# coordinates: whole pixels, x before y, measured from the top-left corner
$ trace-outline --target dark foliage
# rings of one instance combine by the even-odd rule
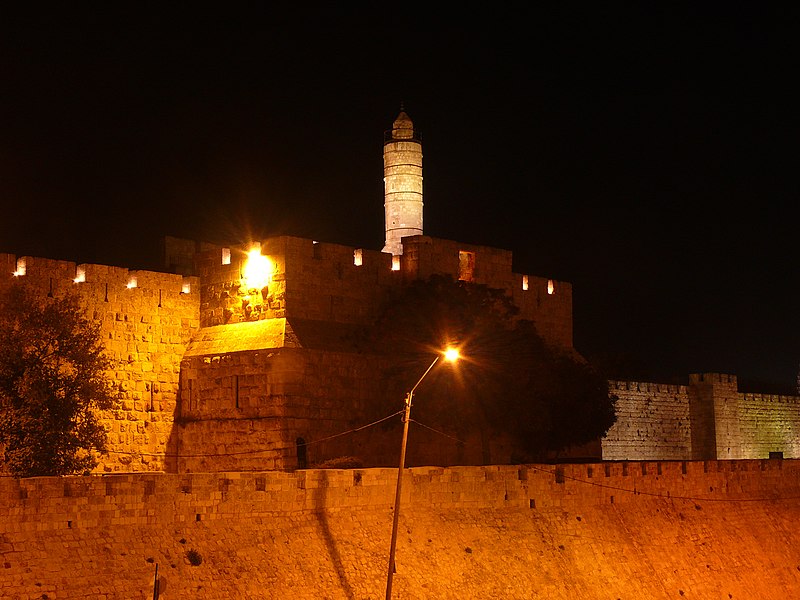
[[[42,298],[32,293],[22,285],[16,283],[0,293],[0,445],[3,449],[4,467],[16,477],[86,473],[98,464],[93,451],[105,451],[106,433],[98,420],[95,409],[108,409],[114,401],[106,374],[111,365],[103,353],[98,325],[87,321],[75,298]]]
[[[614,422],[614,399],[609,397],[607,379],[579,356],[559,351],[546,344],[529,321],[517,319],[517,309],[502,291],[471,283],[457,282],[447,277],[435,276],[426,281],[415,281],[389,298],[376,325],[370,333],[371,349],[386,355],[384,404],[374,407],[384,413],[402,408],[403,399],[438,353],[447,346],[458,345],[463,358],[454,366],[442,363],[436,365],[415,392],[414,418],[431,426],[463,434],[480,431],[482,435],[503,434],[514,440],[516,454],[523,459],[536,460],[570,446],[590,442],[602,436]]]

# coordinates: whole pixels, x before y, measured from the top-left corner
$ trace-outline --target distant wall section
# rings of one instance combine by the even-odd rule
[[[652,383],[611,381],[609,386],[610,392],[618,397],[616,408],[617,420],[602,441],[602,455],[604,460],[664,460],[753,459],[768,458],[772,453],[787,458],[800,458],[800,397],[739,393],[737,377],[727,374],[707,373],[690,375],[687,387]]]

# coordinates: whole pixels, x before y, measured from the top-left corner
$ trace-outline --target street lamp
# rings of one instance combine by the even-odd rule
[[[391,596],[393,577],[395,566],[394,562],[396,545],[402,482],[407,444],[408,427],[413,396],[416,389],[442,356],[449,362],[455,362],[459,357],[459,351],[454,348],[447,348],[443,354],[437,355],[427,369],[405,397],[405,406],[403,420],[403,431],[400,456],[400,460],[397,478],[395,501],[394,505],[393,524],[390,548],[385,600],[390,600]]]

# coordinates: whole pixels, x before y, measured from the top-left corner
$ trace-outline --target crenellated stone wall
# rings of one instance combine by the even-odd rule
[[[749,459],[768,458],[772,452],[787,458],[800,458],[800,397],[739,393],[737,376],[728,374],[706,373],[690,375],[688,386],[679,386],[641,382],[610,381],[609,391],[618,398],[616,406],[617,420],[602,441],[602,457],[607,460],[658,460]]]
[[[403,481],[393,598],[482,599],[667,598],[784,600],[800,594],[800,565],[795,552],[800,539],[796,523],[800,515],[800,464],[790,460],[687,461],[442,468],[424,467],[407,470]],[[238,598],[347,599],[384,596],[397,469],[367,469],[203,474],[137,474],[0,480],[0,598],[138,600],[152,598],[157,575],[160,599]]]
[[[572,316],[572,287],[570,283],[539,277],[512,273],[512,252],[507,250],[432,238],[428,236],[414,236],[403,239],[404,252],[401,258],[401,270],[407,279],[426,279],[432,275],[449,275],[456,279],[467,277],[468,281],[505,291],[520,310],[519,317],[535,322],[538,333],[549,343],[557,347],[571,349],[573,345]],[[462,274],[458,255],[463,251],[474,255],[474,265],[468,274]]]
[[[89,319],[100,324],[101,339],[107,354],[115,365],[109,376],[113,383],[118,403],[117,408],[102,413],[101,418],[109,434],[109,455],[102,458],[102,471],[161,471],[169,468],[165,461],[172,433],[179,388],[180,363],[190,338],[199,328],[198,312],[200,295],[198,278],[90,264],[79,265],[71,262],[0,254],[0,264],[15,267],[0,273],[0,288],[15,281],[25,283],[44,297],[74,293],[85,308]],[[25,265],[24,274],[12,275],[21,260]]]
[[[186,266],[192,260],[198,276],[128,270],[124,268],[0,254],[0,287],[21,280],[45,296],[75,292],[92,320],[100,324],[103,342],[116,367],[110,373],[120,405],[101,415],[109,434],[109,455],[102,458],[101,472],[290,468],[345,456],[362,457],[377,466],[396,462],[396,446],[380,433],[359,430],[373,416],[366,410],[380,391],[378,357],[366,357],[357,347],[358,328],[376,318],[382,299],[404,281],[443,273],[506,291],[550,343],[572,348],[572,289],[568,283],[512,273],[510,251],[418,236],[405,239],[399,270],[393,272],[391,255],[285,236],[261,241],[261,252],[273,262],[272,279],[261,289],[248,289],[242,282],[246,249],[171,240],[166,253],[169,264]],[[688,460],[765,458],[773,454],[800,458],[800,397],[740,394],[733,374],[692,374],[686,387],[643,382],[610,382],[611,393],[617,396],[617,421],[602,441],[602,458],[610,460]],[[408,464],[450,464],[507,462],[511,454],[506,440],[482,440],[480,453],[459,442],[421,431]]]
[[[605,460],[691,460],[691,443],[692,423],[688,387],[644,382],[610,381],[609,392],[617,397],[616,410],[617,419],[602,441],[602,455]]]
[[[505,291],[521,311],[519,317],[534,321],[540,334],[550,343],[562,348],[572,348],[572,288],[570,283],[512,273],[512,252],[505,250],[421,236],[403,238],[403,253],[399,258],[399,270],[392,270],[392,256],[386,253],[281,235],[261,241],[258,246],[274,267],[270,283],[262,289],[247,289],[242,280],[248,247],[229,247],[204,245],[203,249],[187,255],[193,247],[182,240],[168,239],[168,255],[170,262],[184,264],[193,258],[202,283],[201,322],[203,327],[273,318],[291,318],[366,325],[378,316],[381,303],[391,291],[402,283],[435,275],[448,275],[457,280],[462,277],[459,253],[468,252],[474,256],[474,266],[468,281]]]

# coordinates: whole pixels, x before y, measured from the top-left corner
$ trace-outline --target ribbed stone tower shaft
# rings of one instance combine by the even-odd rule
[[[386,132],[384,142],[385,225],[386,236],[383,251],[396,255],[402,254],[401,237],[423,234],[422,147],[419,132],[415,131],[411,120],[402,108],[391,130]]]

